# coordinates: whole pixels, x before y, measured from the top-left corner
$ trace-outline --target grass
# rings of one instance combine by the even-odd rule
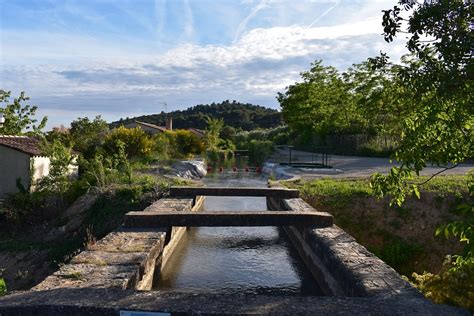
[[[304,181],[300,181],[285,183],[290,187],[299,189],[303,197],[309,199],[320,199],[324,200],[325,204],[329,204],[335,207],[343,207],[351,203],[351,200],[355,197],[366,197],[370,196],[372,191],[369,185],[369,180],[345,180],[325,178],[324,179],[316,180],[308,182]]]

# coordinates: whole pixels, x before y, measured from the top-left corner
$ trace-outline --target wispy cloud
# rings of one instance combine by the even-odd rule
[[[245,30],[249,21],[255,17],[260,10],[264,9],[267,5],[267,0],[261,0],[257,5],[252,8],[250,13],[240,22],[236,30],[234,37],[234,42],[238,39]]]
[[[329,8],[322,14],[317,18],[310,24],[306,27],[309,28],[315,25],[323,18],[327,15],[338,5],[339,5],[340,1],[341,0],[337,0],[334,4],[334,5]]]
[[[72,3],[86,14],[91,14],[86,18],[72,13],[73,7],[66,8],[60,3],[52,8],[39,6],[41,20],[29,29],[9,27],[16,22],[0,12],[3,26],[0,32],[2,39],[0,66],[0,87],[17,91],[25,90],[42,112],[51,116],[50,126],[68,122],[81,114],[94,115],[103,113],[106,119],[160,112],[155,100],[165,100],[171,109],[180,109],[200,103],[208,103],[228,99],[233,99],[277,107],[275,94],[299,79],[299,73],[307,69],[314,59],[323,59],[325,63],[343,69],[389,48],[394,60],[404,53],[402,39],[393,44],[387,45],[381,36],[380,8],[387,5],[377,2],[353,1],[347,10],[345,1],[311,1],[285,2],[268,0],[264,1],[247,1],[243,7],[234,2],[199,1],[199,6],[189,0],[175,1],[157,0],[145,7],[134,10],[135,1],[121,2],[104,10],[79,7],[82,3]],[[62,14],[66,17],[57,18],[58,26],[45,32],[47,24]],[[24,16],[33,18],[35,10],[25,10]],[[74,23],[68,22],[67,17],[77,19]],[[92,26],[99,27],[100,32],[95,32]]]

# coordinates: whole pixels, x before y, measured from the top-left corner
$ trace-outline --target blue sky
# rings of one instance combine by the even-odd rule
[[[163,101],[168,104],[168,110],[183,109],[197,104],[219,102],[226,99],[252,103],[277,108],[276,93],[298,80],[300,72],[308,69],[312,61],[319,59],[342,70],[377,54],[381,50],[386,51],[396,61],[405,51],[403,39],[397,39],[394,43],[386,44],[381,35],[381,10],[393,7],[396,1],[384,0],[342,1],[330,0],[299,0],[287,1],[265,0],[122,0],[40,1],[0,0],[0,89],[11,90],[14,95],[23,90],[32,98],[30,103],[40,107],[40,113],[49,117],[49,127],[65,124],[78,117],[101,115],[108,120],[164,111]]]

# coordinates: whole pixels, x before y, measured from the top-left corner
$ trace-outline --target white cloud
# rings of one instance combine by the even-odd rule
[[[276,106],[275,94],[299,79],[299,72],[309,69],[309,64],[316,59],[323,59],[326,65],[333,65],[342,70],[354,63],[358,63],[390,47],[390,55],[396,59],[405,52],[401,39],[389,45],[384,42],[381,33],[381,20],[379,16],[357,22],[321,27],[308,27],[297,25],[253,29],[242,34],[237,41],[227,45],[207,45],[185,44],[156,55],[125,51],[120,47],[99,42],[93,38],[83,37],[53,36],[54,40],[66,45],[58,52],[59,45],[51,40],[41,44],[46,35],[38,33],[36,51],[23,50],[19,44],[7,49],[0,73],[0,84],[4,89],[25,90],[36,100],[45,113],[54,116],[51,125],[63,124],[68,112],[73,119],[80,113],[106,113],[105,117],[109,119],[126,116],[157,112],[156,100],[166,100],[171,108],[183,108],[200,103],[208,103],[225,99],[234,99],[246,102],[261,102],[268,106]],[[21,63],[22,58],[28,60],[34,56],[40,56],[45,64],[27,66]],[[192,33],[192,10],[189,6],[188,17],[188,31]],[[13,38],[16,34],[4,32],[8,38]],[[70,52],[75,58],[65,58]],[[157,8],[165,3],[157,3]],[[76,58],[80,50],[81,58]],[[21,36],[15,41],[21,41]]]

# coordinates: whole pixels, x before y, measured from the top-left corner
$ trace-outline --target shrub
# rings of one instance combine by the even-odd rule
[[[0,278],[0,296],[6,295],[7,293],[7,288],[6,283],[3,278]]]
[[[171,132],[166,132],[167,137],[170,141],[170,151],[173,157],[186,157],[202,153],[205,149],[205,144],[200,138],[190,131],[184,130],[178,130]]]
[[[39,180],[37,190],[42,191],[47,191],[54,194],[57,194],[62,197],[65,192],[69,189],[71,183],[69,173],[70,166],[73,165],[75,159],[72,153],[71,147],[67,147],[57,139],[56,139],[49,143],[43,145],[43,153],[50,158],[50,165],[49,174],[45,177]]]
[[[162,158],[168,158],[169,154],[170,144],[170,138],[166,136],[166,135],[162,133],[159,133],[152,136],[153,146],[153,151],[155,155],[156,156]]]
[[[46,201],[49,193],[44,191],[42,192],[19,192],[12,194],[8,195],[4,203],[4,210],[5,216],[8,220],[19,221],[23,219],[27,215],[34,210],[39,209],[44,209],[47,203]]]
[[[129,129],[122,126],[116,129],[115,129],[108,134],[105,139],[104,147],[107,152],[111,154],[116,154],[119,152],[119,148],[118,141],[122,142],[125,146],[124,150],[128,158],[128,159],[151,156],[155,145],[153,141],[148,134],[146,134],[140,127]]]
[[[413,284],[428,298],[439,304],[450,304],[464,307],[470,310],[471,313],[474,312],[474,258],[468,258],[464,260],[454,260],[448,255],[439,274],[426,273],[421,274],[413,273]]]
[[[266,141],[253,140],[248,143],[249,156],[249,162],[257,166],[261,166],[266,159],[274,152],[274,146],[272,142],[271,141]]]

